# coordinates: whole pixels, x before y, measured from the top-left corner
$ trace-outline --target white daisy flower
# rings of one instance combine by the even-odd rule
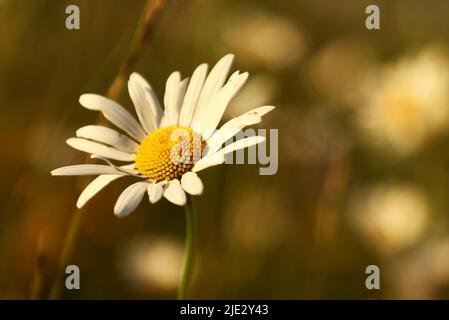
[[[430,141],[449,128],[449,56],[446,50],[440,47],[435,46],[427,48],[415,55],[405,57],[395,64],[386,66],[379,71],[378,82],[369,82],[370,86],[366,89],[365,108],[358,108],[357,121],[368,141],[376,145],[389,147],[399,155],[409,155],[420,150]]]
[[[400,184],[396,183],[386,183],[361,192],[356,196],[352,202],[351,214],[349,218],[354,227],[372,244],[386,253],[390,253],[399,251],[411,246],[417,242],[424,233],[429,224],[430,217],[432,212],[427,198],[423,191],[411,185]]]
[[[152,88],[143,77],[136,73],[131,74],[128,84],[129,93],[135,107],[139,122],[119,104],[105,97],[94,94],[83,94],[79,100],[80,104],[90,110],[100,111],[113,124],[127,134],[122,134],[113,129],[96,125],[88,125],[77,130],[75,138],[71,138],[66,141],[71,147],[89,154],[94,158],[102,159],[106,164],[84,164],[62,167],[52,171],[51,175],[99,175],[84,190],[78,198],[77,207],[81,208],[95,195],[111,182],[125,176],[133,176],[140,180],[125,189],[118,198],[114,208],[114,214],[120,217],[126,216],[136,208],[147,192],[150,203],[155,203],[163,197],[175,204],[182,206],[186,204],[186,194],[199,195],[203,190],[203,184],[197,173],[206,168],[223,163],[226,154],[264,141],[264,137],[260,136],[245,137],[224,147],[221,146],[243,128],[260,122],[262,116],[273,110],[274,106],[263,106],[250,111],[225,123],[220,129],[216,129],[230,100],[235,96],[248,78],[248,73],[234,72],[225,84],[234,56],[229,54],[219,60],[207,76],[208,64],[202,64],[195,69],[191,78],[182,80],[179,72],[173,72],[167,80],[164,98],[164,112]],[[188,136],[187,145],[172,137],[179,130]],[[173,148],[178,145],[191,152],[183,153],[173,152]],[[196,148],[200,150],[200,157],[194,158]],[[125,162],[117,167],[111,160]]]

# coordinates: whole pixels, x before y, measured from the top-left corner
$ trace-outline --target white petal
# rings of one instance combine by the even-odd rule
[[[240,149],[247,148],[251,146],[265,141],[265,137],[261,136],[253,136],[241,139],[228,145],[214,153],[211,152],[202,158],[196,163],[192,169],[193,172],[198,172],[207,168],[217,165],[222,164],[225,160],[225,155],[232,152]]]
[[[74,165],[62,167],[55,169],[51,171],[51,175],[58,176],[69,176],[88,175],[92,175],[111,174],[115,175],[119,174],[116,169],[112,167],[107,165],[85,164],[81,164],[79,165]]]
[[[237,93],[246,81],[248,77],[248,73],[238,74],[234,73],[231,77],[228,82],[214,97],[207,107],[203,114],[199,120],[201,122],[203,133],[203,138],[208,139],[213,132],[213,129],[215,129],[220,121],[228,105],[231,100]]]
[[[199,121],[205,108],[206,108],[213,97],[221,88],[223,85],[227,76],[233,61],[234,55],[228,54],[219,60],[216,64],[212,69],[205,82],[202,90],[194,116],[194,121]]]
[[[127,187],[120,195],[115,205],[114,210],[114,214],[120,217],[125,217],[130,213],[139,205],[148,186],[148,182],[137,182]]]
[[[105,97],[99,95],[93,94],[84,94],[80,97],[79,101],[81,105],[90,110],[101,111],[105,117],[107,119],[112,123],[129,134],[132,137],[138,141],[140,141],[145,137],[145,133],[143,129],[137,121],[133,117],[130,113],[117,103]]]
[[[78,198],[76,206],[80,209],[94,196],[111,182],[119,178],[125,176],[123,175],[100,175],[88,184]]]
[[[192,195],[198,195],[202,194],[203,190],[203,184],[201,180],[196,173],[192,172],[187,172],[182,176],[181,181],[181,185],[184,190],[188,193]]]
[[[149,184],[147,190],[149,198],[149,200],[151,203],[155,203],[159,201],[163,195],[164,191],[164,188],[163,188],[166,183],[164,180],[163,182],[153,183]]]
[[[179,180],[175,179],[169,182],[168,186],[165,190],[164,193],[164,197],[171,202],[177,205],[181,206],[185,205],[186,201],[186,197],[185,193],[180,184]]]
[[[241,131],[245,125],[243,125],[239,118],[234,118],[226,123],[232,122],[233,126],[229,126],[225,128],[221,128],[213,133],[211,137],[207,141],[206,149],[204,151],[205,155],[216,152],[217,150],[221,148],[222,144]],[[249,116],[245,119],[245,123],[255,124],[260,122],[262,118],[255,116]]]
[[[148,104],[150,107],[151,111],[155,118],[158,126],[160,122],[163,112],[159,101],[154,91],[147,81],[140,75],[139,74],[135,72],[131,75],[136,82],[136,83],[139,82],[141,88],[143,88],[145,92],[145,96]]]
[[[180,83],[178,89],[178,96],[177,98],[176,105],[178,113],[178,122],[176,123],[179,123],[179,116],[181,109],[185,96],[187,88],[189,84],[189,78],[184,78]]]
[[[197,67],[193,73],[181,108],[179,120],[179,125],[189,127],[192,120],[198,101],[204,83],[208,68],[207,64],[202,64]]]
[[[119,150],[129,153],[134,153],[139,145],[134,141],[125,135],[123,135],[112,129],[103,126],[93,125],[89,125],[81,128],[76,131],[76,136],[82,138],[93,140],[106,144],[110,145]]]
[[[198,172],[207,168],[218,165],[222,164],[225,160],[224,154],[222,153],[213,153],[202,158],[198,161],[197,161],[192,169],[193,172]]]
[[[161,126],[168,126],[177,124],[179,115],[178,102],[179,87],[181,82],[181,74],[177,71],[171,74],[167,80],[166,85],[164,99],[165,111],[164,116],[161,123]]]
[[[247,148],[262,142],[265,141],[266,138],[262,136],[250,136],[252,137],[248,137],[241,139],[226,146],[222,149],[218,150],[217,153],[221,153],[224,155],[240,149]]]
[[[206,155],[210,152],[216,152],[221,146],[225,142],[236,134],[245,127],[256,124],[261,122],[261,117],[269,112],[275,108],[272,106],[262,106],[249,111],[242,115],[236,118],[234,118],[228,121],[207,140],[207,145],[205,153]]]
[[[102,144],[88,140],[80,138],[71,138],[66,140],[67,144],[76,149],[84,152],[92,154],[97,155],[111,159],[122,161],[133,161],[136,155],[126,152],[120,151],[111,147],[106,146]]]
[[[153,111],[160,109],[159,104],[151,87],[141,76],[136,73],[132,73],[128,82],[128,90],[131,98],[135,107],[136,112],[141,123],[146,132],[148,133],[158,128],[158,122],[159,124],[158,115]]]
[[[189,80],[189,78],[187,78],[178,83],[178,90],[176,95],[176,99],[174,102],[174,115],[173,115],[169,117],[165,117],[166,122],[165,120],[161,125],[161,126],[172,125],[175,120],[175,124],[179,124],[179,117],[181,109],[182,102],[183,102]]]
[[[258,116],[261,117],[275,109],[275,107],[273,106],[267,105],[269,106],[262,106],[251,110],[243,114],[243,116],[252,115]]]
[[[142,178],[139,174],[138,170],[135,169],[135,164],[134,162],[130,164],[126,165],[118,166],[113,163],[108,159],[104,157],[96,155],[89,156],[93,159],[99,159],[105,162],[110,166],[115,169],[118,174],[121,174],[135,176],[139,178]]]

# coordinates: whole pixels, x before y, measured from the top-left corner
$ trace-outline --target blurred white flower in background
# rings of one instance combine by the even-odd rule
[[[253,13],[242,15],[231,22],[226,24],[226,28],[223,35],[223,40],[228,49],[235,52],[244,63],[250,66],[264,66],[271,69],[277,70],[286,68],[297,62],[303,55],[305,48],[304,36],[299,27],[295,22],[287,19],[287,18],[265,13]]]
[[[449,283],[449,238],[447,235],[442,237],[436,237],[424,245],[406,255],[405,257],[395,260],[394,264],[388,274],[397,292],[395,298],[404,299],[437,299],[440,295],[440,291],[445,289]]]
[[[182,265],[183,249],[182,244],[171,239],[163,238],[144,238],[138,238],[131,242],[125,247],[118,260],[118,266],[123,275],[132,286],[147,289],[165,290],[167,291],[176,289],[178,285],[179,275],[179,271]]]
[[[392,66],[388,66],[381,70],[376,84],[371,83],[370,88],[366,88],[366,102],[358,106],[358,121],[361,127],[368,133],[367,137],[376,144],[388,145],[399,154],[406,155],[418,150],[430,139],[448,127],[449,123],[449,61],[447,53],[443,49],[436,47],[431,47],[414,56],[404,58]]]
[[[373,65],[372,60],[370,56],[373,50],[369,44],[364,39],[358,38],[339,38],[329,42],[320,47],[308,62],[304,70],[300,70],[302,76],[305,78],[304,83],[312,94],[318,95],[321,98],[325,98],[334,102],[343,103],[350,102],[349,99],[354,97],[357,90],[357,86],[366,74],[371,72]],[[334,104],[329,105],[334,107]]]
[[[350,219],[355,228],[372,244],[381,251],[385,253],[395,252],[413,245],[420,237],[428,224],[430,212],[427,200],[424,194],[418,189],[412,186],[397,184],[385,184],[376,187],[361,194],[356,197],[353,203],[352,212]]]

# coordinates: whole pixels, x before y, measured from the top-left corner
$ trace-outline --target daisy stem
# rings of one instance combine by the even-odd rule
[[[188,195],[187,205],[185,205],[186,221],[186,239],[185,246],[184,259],[180,283],[178,290],[178,300],[184,300],[186,297],[188,289],[190,283],[194,265],[195,257],[196,246],[197,228],[197,224],[196,211],[194,201],[192,196]]]

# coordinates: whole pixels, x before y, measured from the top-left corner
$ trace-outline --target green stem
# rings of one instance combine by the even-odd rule
[[[186,239],[185,246],[184,259],[180,285],[178,289],[178,299],[183,301],[186,297],[187,293],[193,271],[195,256],[196,245],[197,227],[196,211],[194,203],[193,197],[189,195],[188,198],[186,206],[185,204],[186,222]]]
[[[61,296],[63,277],[65,273],[65,269],[67,266],[72,255],[73,251],[78,235],[78,233],[83,213],[81,212],[74,212],[68,231],[67,235],[65,239],[62,252],[59,263],[58,269],[58,273],[56,277],[55,281],[51,289],[49,297],[50,300],[56,300]]]
[[[161,10],[165,4],[165,0],[147,0],[140,19],[137,25],[131,44],[129,51],[127,55],[122,62],[113,82],[110,86],[107,94],[108,98],[115,100],[118,98],[125,84],[125,80],[130,70],[135,64],[142,51],[143,46],[154,26],[154,24],[159,15]],[[65,268],[70,260],[74,248],[81,223],[82,213],[75,210],[72,215],[67,234],[64,243],[56,277],[51,289],[49,296],[50,300],[59,299],[61,295],[62,283]],[[85,185],[85,178],[81,177],[79,181],[83,185]],[[98,119],[96,123],[101,123]],[[86,160],[90,159],[86,156]]]

